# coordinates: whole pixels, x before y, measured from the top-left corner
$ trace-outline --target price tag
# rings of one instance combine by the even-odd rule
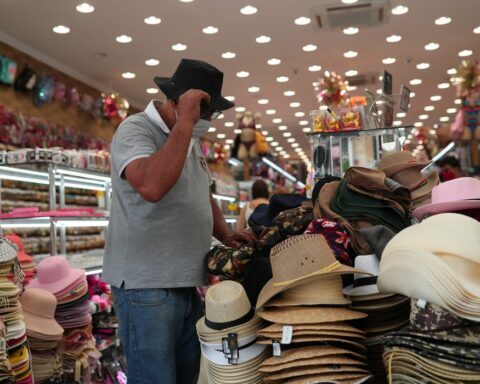
[[[279,342],[278,341],[274,341],[272,342],[273,352],[273,356],[278,357],[282,356],[281,355],[281,347]]]
[[[292,339],[293,333],[293,327],[290,325],[284,325],[283,328],[281,344],[290,344]]]

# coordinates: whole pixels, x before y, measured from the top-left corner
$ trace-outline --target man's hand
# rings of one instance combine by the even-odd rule
[[[242,243],[246,243],[250,245],[254,244],[256,242],[256,238],[252,231],[250,230],[242,230],[244,231],[236,232],[232,232],[227,235],[223,241],[224,245],[234,248],[238,248],[240,247]]]
[[[203,99],[204,100],[209,103],[210,97],[206,92],[198,89],[190,89],[181,95],[178,99],[176,108],[178,116],[178,121],[184,121],[189,123],[193,126],[198,120],[200,116],[200,105]]]

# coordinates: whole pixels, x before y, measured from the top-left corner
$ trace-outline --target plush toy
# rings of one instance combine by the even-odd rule
[[[239,122],[239,129],[241,130],[240,137],[240,141],[237,156],[239,160],[253,159],[257,158],[258,155],[256,143],[256,125],[260,118],[260,114],[247,111],[246,113],[236,115]]]

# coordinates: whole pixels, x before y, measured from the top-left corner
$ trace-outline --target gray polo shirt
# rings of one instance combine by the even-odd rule
[[[192,140],[182,173],[174,186],[159,202],[153,203],[144,200],[122,175],[127,165],[133,160],[151,155],[158,151],[168,139],[169,131],[154,106],[153,100],[145,111],[129,117],[120,124],[113,138],[111,146],[111,170],[113,194],[104,260],[103,275],[105,281],[118,288],[124,283],[125,289],[191,287],[204,285],[206,276],[206,268],[204,258],[210,247],[213,228],[213,221],[209,189],[210,177],[198,140]],[[159,164],[159,167],[168,167],[168,164]]]

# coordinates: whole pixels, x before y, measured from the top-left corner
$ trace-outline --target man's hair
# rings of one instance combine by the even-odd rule
[[[460,169],[461,168],[459,160],[456,157],[452,156],[447,156],[442,159],[441,159],[436,163],[441,167],[442,167],[446,165],[450,165],[452,168],[456,168]]]
[[[252,186],[252,199],[263,198],[268,199],[269,195],[268,186],[263,180],[259,179],[254,182]]]

